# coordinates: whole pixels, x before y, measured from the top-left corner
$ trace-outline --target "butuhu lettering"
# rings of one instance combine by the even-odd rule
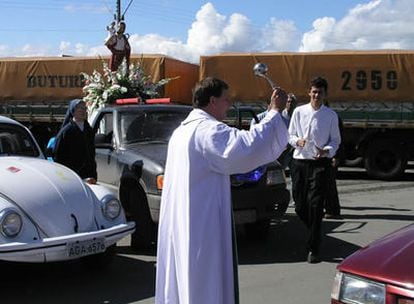
[[[26,87],[29,88],[82,88],[85,84],[85,78],[81,75],[30,75],[26,77]]]

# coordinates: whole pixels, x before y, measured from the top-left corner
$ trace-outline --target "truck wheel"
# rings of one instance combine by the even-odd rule
[[[269,233],[270,223],[270,219],[263,219],[253,223],[249,223],[244,226],[247,238],[252,239],[257,239],[261,240],[266,239]]]
[[[129,203],[131,218],[136,224],[136,228],[135,232],[131,236],[131,247],[136,250],[141,251],[147,251],[152,249],[153,242],[155,241],[155,235],[156,231],[154,222],[152,220],[146,196],[142,189],[139,189],[138,187],[134,187],[129,189]]]
[[[399,143],[391,140],[381,140],[379,141],[374,141],[369,147],[365,156],[364,163],[366,171],[368,175],[374,178],[386,180],[394,179],[402,175],[407,165],[406,153]]]

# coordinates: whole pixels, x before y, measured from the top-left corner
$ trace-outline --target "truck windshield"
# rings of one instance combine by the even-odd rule
[[[20,127],[16,126],[12,126],[4,124],[0,124],[0,156],[23,156],[38,157],[40,154],[38,149],[36,145],[30,136],[25,130]]]
[[[132,113],[131,112],[123,113],[119,116],[119,121],[121,140],[122,143],[127,144],[136,142],[157,141],[168,142],[173,132],[187,116],[189,112],[177,111],[144,111]]]

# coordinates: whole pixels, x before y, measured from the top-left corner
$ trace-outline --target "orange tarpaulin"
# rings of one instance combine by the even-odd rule
[[[94,69],[102,73],[102,61],[109,62],[109,57],[98,58],[94,57],[46,57],[26,58],[0,58],[0,101],[26,103],[66,101],[75,98],[79,98],[83,96],[82,88],[84,84],[80,72],[91,74]],[[198,65],[185,62],[161,55],[131,55],[131,62],[139,62],[142,57],[145,74],[152,76],[153,82],[163,78],[179,77],[173,80],[162,88],[160,96],[170,97],[174,102],[191,103],[192,89],[198,79]]]
[[[394,102],[409,101],[413,99],[412,89],[414,85],[414,51],[400,51],[383,50],[379,51],[340,51],[301,53],[297,52],[275,53],[233,53],[210,56],[201,56],[200,61],[200,79],[211,75],[225,80],[230,86],[230,94],[234,101],[266,101],[270,98],[271,90],[265,79],[255,76],[253,72],[253,66],[258,62],[265,63],[268,67],[268,75],[273,82],[298,96],[299,100],[303,102],[308,100],[308,86],[311,79],[317,76],[324,76],[329,82],[328,97],[329,101],[345,102],[350,101],[387,101]]]

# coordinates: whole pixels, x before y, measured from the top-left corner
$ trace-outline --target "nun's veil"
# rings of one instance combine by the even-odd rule
[[[76,106],[80,103],[84,101],[81,99],[74,99],[70,101],[69,106],[65,115],[65,117],[60,129],[61,129],[69,123],[73,117],[73,113],[75,112]]]

